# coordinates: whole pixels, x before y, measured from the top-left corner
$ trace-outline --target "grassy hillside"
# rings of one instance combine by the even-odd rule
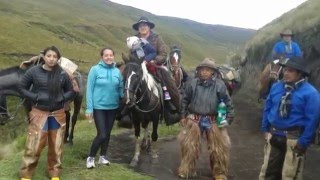
[[[156,24],[155,31],[163,36],[164,39],[169,46],[177,44],[183,48],[183,58],[186,66],[192,67],[206,56],[214,57],[221,62],[225,61],[226,57],[229,53],[242,52],[245,42],[256,32],[253,30],[222,26],[207,25],[188,20],[176,18],[156,16],[147,12],[127,6],[116,4],[108,1],[96,0],[74,0],[66,1],[62,0],[48,1],[37,0],[27,1],[12,0],[10,1],[0,1],[0,63],[1,67],[6,67],[18,64],[22,61],[27,59],[32,55],[36,54],[45,47],[53,44],[61,49],[63,56],[73,59],[79,64],[82,71],[87,71],[89,67],[99,59],[99,50],[105,46],[110,46],[114,48],[116,52],[116,58],[120,60],[122,52],[127,52],[127,48],[125,44],[125,38],[136,33],[131,27],[141,15],[145,15]]]
[[[257,98],[257,88],[258,80],[257,78],[268,60],[271,60],[271,54],[274,43],[280,39],[279,33],[285,29],[292,29],[294,33],[294,41],[298,42],[302,50],[306,52],[310,47],[315,42],[319,41],[320,35],[320,18],[317,14],[320,7],[320,1],[314,0],[309,0],[296,8],[286,13],[282,16],[274,20],[262,28],[258,30],[252,39],[247,43],[246,48],[246,55],[248,62],[243,71],[242,75],[244,82],[242,92],[250,94],[252,98]]]

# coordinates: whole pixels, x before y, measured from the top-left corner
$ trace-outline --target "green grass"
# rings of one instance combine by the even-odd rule
[[[89,150],[92,140],[96,134],[96,130],[93,123],[90,123],[86,120],[79,120],[76,126],[75,134],[74,138],[76,142],[73,146],[65,145],[64,150],[62,163],[63,167],[61,178],[70,180],[77,179],[99,180],[102,179],[114,180],[137,179],[153,179],[152,177],[134,172],[133,170],[128,168],[128,164],[120,164],[114,163],[110,166],[99,166],[96,168],[88,171],[85,166],[85,159]],[[18,179],[18,172],[22,157],[25,140],[25,136],[21,135],[26,130],[24,130],[13,143],[7,145],[2,147],[2,151],[0,153],[6,153],[2,160],[0,160],[0,180]],[[159,138],[168,137],[173,137],[177,135],[181,127],[177,124],[169,127],[161,124],[159,128]],[[41,155],[40,161],[35,172],[34,179],[46,179],[46,175],[45,170],[47,149],[45,148]],[[112,135],[116,135],[129,130],[117,128],[115,125],[112,132]]]
[[[89,123],[88,121],[84,120],[79,120],[76,127],[75,136],[76,142],[73,146],[65,145],[64,150],[62,163],[63,167],[61,179],[69,179],[67,180],[80,179],[96,180],[105,179],[115,180],[122,179],[153,179],[149,176],[143,175],[135,172],[131,169],[129,169],[127,164],[118,164],[114,163],[110,166],[101,166],[91,170],[87,170],[85,166],[85,159],[89,150],[93,138],[94,138],[96,131],[93,123]],[[18,179],[18,172],[22,156],[23,150],[23,146],[25,139],[24,137],[20,137],[12,145],[8,146],[9,151],[14,151],[17,153],[8,153],[0,162],[0,179]],[[47,151],[46,149],[42,152],[40,161],[35,172],[34,179],[46,179],[45,167],[46,163],[46,155]],[[120,129],[115,127],[112,132],[113,136],[126,130]]]
[[[55,45],[60,49],[63,56],[76,60],[81,71],[87,72],[91,66],[98,61],[100,49],[106,46],[112,47],[116,53],[116,60],[120,61],[122,52],[127,53],[127,48],[125,42],[126,37],[131,36],[136,33],[131,27],[141,15],[145,15],[156,24],[155,32],[160,33],[168,46],[178,45],[182,48],[183,56],[183,63],[188,69],[192,69],[205,57],[212,57],[216,59],[220,62],[225,62],[227,54],[231,52],[236,53],[241,53],[246,42],[253,34],[256,31],[246,29],[202,24],[188,20],[168,17],[161,17],[130,7],[119,5],[111,2],[98,0],[87,1],[85,0],[72,0],[68,1],[58,0],[46,2],[40,0],[26,1],[12,0],[10,1],[0,1],[0,66],[4,68],[14,65],[18,65],[22,60],[27,60],[31,56],[16,57],[9,54],[38,54],[39,51],[50,45]]]

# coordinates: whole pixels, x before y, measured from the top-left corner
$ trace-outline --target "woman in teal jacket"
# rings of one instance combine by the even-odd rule
[[[110,165],[106,155],[110,137],[111,132],[115,119],[117,110],[119,106],[120,100],[123,96],[123,79],[119,69],[116,66],[114,62],[114,51],[110,48],[105,48],[101,50],[101,59],[99,63],[91,68],[88,75],[87,85],[86,100],[86,118],[89,119],[93,118],[96,126],[97,131],[97,135],[94,139],[92,143],[90,151],[86,164],[87,168],[95,168],[95,163],[94,159],[100,147],[100,155],[98,163],[105,165]]]

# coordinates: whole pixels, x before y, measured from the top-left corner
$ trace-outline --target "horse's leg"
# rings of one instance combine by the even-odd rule
[[[158,141],[157,143],[158,138],[158,134],[157,130],[158,130],[159,119],[159,115],[155,112],[154,113],[158,115],[154,117],[153,116],[153,121],[152,125],[153,125],[151,138],[152,138],[151,154],[153,159],[153,160],[153,162],[157,162],[158,161],[154,161],[156,159],[158,159]]]
[[[74,102],[74,111],[72,117],[72,124],[70,133],[69,138],[69,143],[72,145],[73,144],[74,130],[78,117],[78,116],[80,112],[83,96],[81,95],[77,95],[73,102]]]
[[[135,119],[133,119],[133,121],[135,132],[135,151],[133,159],[131,161],[130,166],[133,167],[137,166],[139,159],[141,149],[140,148],[141,143],[140,134],[140,123],[135,121]]]
[[[141,144],[141,149],[147,151],[145,152],[150,152],[151,150],[151,140],[149,128],[149,123],[148,121],[144,121],[142,124],[142,128],[144,129],[143,138]]]
[[[66,126],[64,138],[64,142],[67,143],[68,141],[69,133],[70,119],[70,111],[65,111],[66,117]]]
[[[6,122],[6,121],[9,117],[7,110],[7,106],[6,97],[4,95],[0,95],[0,125],[4,125]]]

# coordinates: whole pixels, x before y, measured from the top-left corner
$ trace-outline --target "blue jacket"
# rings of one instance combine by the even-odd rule
[[[286,45],[287,43],[284,41],[279,41],[274,45],[272,54],[272,58],[274,59],[278,58],[275,56],[285,56],[285,58],[298,57],[302,57],[302,53],[299,46],[296,42],[291,41],[291,48],[288,48],[288,50],[286,50]],[[287,47],[290,47],[289,44]]]
[[[288,118],[281,118],[279,115],[279,108],[281,97],[285,94],[284,82],[276,82],[272,87],[265,103],[264,112],[263,111],[262,129],[261,127],[262,132],[269,132],[271,126],[276,127],[274,128],[284,129],[296,126],[305,127],[303,132],[298,139],[298,144],[305,148],[309,146],[315,133],[319,121],[320,115],[320,97],[317,91],[312,85],[307,82],[305,82],[299,87],[293,91],[291,96],[292,100],[291,111]]]
[[[115,63],[108,65],[101,60],[97,65],[96,65],[91,68],[88,75],[87,85],[86,98],[86,103],[87,107],[86,109],[86,113],[92,113],[93,109],[108,110],[117,109],[119,106],[119,102],[123,95],[123,79],[119,69],[115,65]]]
[[[154,60],[157,55],[156,49],[149,43],[144,43],[142,47],[145,54],[145,55],[144,59],[149,62],[149,61]]]

